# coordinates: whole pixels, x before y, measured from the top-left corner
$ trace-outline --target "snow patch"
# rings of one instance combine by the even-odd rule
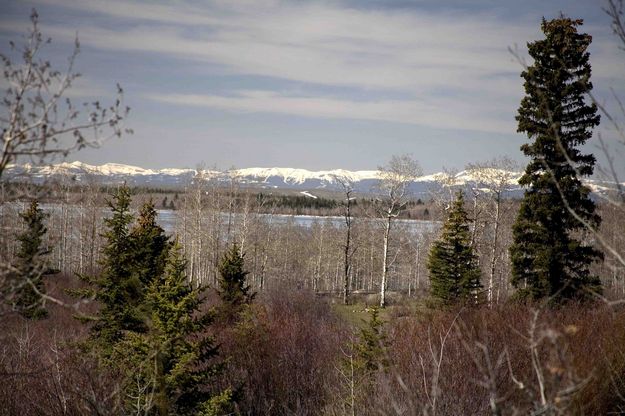
[[[300,194],[301,194],[308,197],[315,199],[319,198],[318,197],[314,195],[313,195],[307,191],[301,191]]]

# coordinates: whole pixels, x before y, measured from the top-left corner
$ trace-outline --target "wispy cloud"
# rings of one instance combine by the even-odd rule
[[[178,105],[203,107],[221,110],[250,113],[272,113],[325,118],[342,118],[416,124],[430,127],[448,129],[461,129],[500,133],[508,133],[513,126],[512,118],[509,122],[492,121],[484,117],[481,110],[446,99],[432,100],[428,103],[415,100],[391,100],[359,101],[331,98],[325,98],[285,95],[269,91],[239,91],[236,96],[177,94],[150,94],[148,98],[157,101]]]
[[[491,102],[509,103],[519,95],[518,66],[507,51],[507,46],[524,39],[537,29],[528,24],[503,22],[495,16],[483,14],[470,15],[359,9],[342,7],[334,3],[230,2],[211,2],[201,8],[187,3],[161,4],[114,0],[110,1],[69,2],[65,0],[37,0],[43,4],[73,9],[114,18],[114,24],[84,24],[77,27],[51,26],[45,29],[56,39],[70,41],[78,30],[81,43],[104,50],[149,53],[189,62],[200,62],[212,65],[226,74],[264,77],[307,84],[307,97],[295,98],[282,97],[279,89],[270,97],[221,97],[209,94],[201,100],[206,105],[225,110],[250,109],[300,115],[339,118],[359,118],[446,127],[499,131],[510,128],[509,118],[502,121]],[[354,89],[338,99],[329,99],[322,94],[315,94],[315,86],[325,87],[338,86]],[[171,104],[184,104],[193,101],[174,94],[165,101]],[[397,94],[409,97],[408,101],[383,100],[384,94]],[[353,99],[355,94],[366,95],[366,102]],[[485,113],[477,119],[469,115]],[[447,98],[442,106],[441,94]]]
[[[124,17],[128,25],[114,28],[93,25],[78,27],[81,42],[103,49],[151,52],[217,64],[237,73],[328,85],[345,85],[363,88],[385,88],[406,89],[417,94],[439,88],[466,87],[473,84],[484,90],[501,91],[483,82],[484,78],[494,74],[516,75],[519,69],[506,50],[508,45],[521,41],[536,29],[529,26],[500,21],[489,15],[443,15],[428,13],[410,13],[378,10],[374,11],[359,10],[321,4],[292,4],[273,7],[260,3],[243,8],[237,2],[214,4],[200,12],[196,8],[176,3],[178,7],[117,1],[69,3],[63,0],[40,0],[49,3],[79,8],[120,18]],[[55,37],[72,39],[76,28],[52,27],[49,32]],[[159,24],[140,24],[145,19]]]

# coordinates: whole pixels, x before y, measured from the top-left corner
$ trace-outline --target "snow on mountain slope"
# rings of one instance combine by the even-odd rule
[[[325,171],[311,171],[303,169],[285,168],[246,168],[233,171],[235,175],[242,177],[268,178],[273,177],[282,177],[285,183],[296,184],[300,184],[304,183],[308,180],[322,180],[331,183],[336,183],[336,177],[346,177],[353,181],[358,181],[368,179],[377,179],[377,171],[349,171],[340,169]]]
[[[307,191],[302,191],[299,193],[310,198],[317,199],[318,197],[314,195]]]
[[[46,166],[20,165],[11,165],[6,172],[6,178],[17,180],[21,178],[42,182],[47,179],[64,176],[80,182],[95,178],[105,183],[119,183],[125,181],[129,184],[158,187],[182,187],[191,183],[197,174],[197,170],[186,168],[147,169],[139,167],[115,163],[107,163],[99,166],[95,166],[76,161]],[[352,181],[357,192],[367,193],[372,191],[379,182],[378,172],[373,170],[351,171],[342,169],[318,171],[311,171],[304,169],[274,167],[276,168],[247,168],[221,172],[207,170],[202,172],[205,178],[226,182],[235,177],[242,185],[271,189],[292,189],[303,191],[322,189],[337,190],[341,189],[336,177],[346,178]],[[451,182],[456,186],[476,186],[483,187],[488,182],[506,182],[507,195],[520,195],[522,190],[518,184],[521,173],[517,172],[498,171],[493,169],[480,175],[470,171],[463,171],[456,174]],[[410,189],[415,196],[420,197],[425,196],[441,186],[439,180],[446,174],[436,173],[416,178],[410,185]],[[585,181],[594,192],[605,192],[611,188],[610,183],[594,180]]]

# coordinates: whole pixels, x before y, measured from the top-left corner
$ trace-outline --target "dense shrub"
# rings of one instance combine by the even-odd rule
[[[403,307],[397,314],[392,307],[382,315],[386,337],[387,365],[372,375],[366,394],[357,397],[357,415],[398,414],[478,415],[485,414],[526,414],[543,408],[554,414],[588,415],[618,413],[625,409],[625,311],[617,305],[571,305],[554,309],[509,304],[496,309],[476,308],[442,311]],[[225,370],[217,380],[215,388],[234,386],[237,410],[242,414],[275,415],[345,415],[346,381],[340,373],[351,343],[357,342],[360,331],[339,317],[328,302],[305,292],[262,292],[252,305],[247,306],[236,323],[217,323],[211,328],[220,343],[220,355],[226,359]],[[75,346],[88,335],[86,328],[74,319],[75,310],[51,304],[49,318],[36,322],[28,321],[16,314],[3,316],[0,322],[0,410],[7,415],[42,414],[55,415],[120,414],[117,376],[102,370],[95,359]],[[55,284],[69,286],[76,280],[64,275]],[[217,304],[218,297],[214,292],[206,300],[206,307]],[[48,292],[62,297],[57,287],[50,287]],[[542,379],[542,396],[538,374]],[[89,312],[83,305],[79,310]]]
[[[221,353],[230,357],[225,382],[236,380],[240,388],[239,406],[242,413],[257,415],[280,414],[317,415],[329,400],[328,387],[334,383],[336,359],[339,355],[346,328],[333,313],[329,304],[316,298],[312,293],[275,291],[260,297],[256,303],[249,307],[243,318],[235,327],[221,330]]]

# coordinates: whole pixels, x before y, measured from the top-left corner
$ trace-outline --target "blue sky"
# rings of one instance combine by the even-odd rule
[[[524,56],[526,42],[540,37],[540,19],[564,14],[585,19],[583,30],[593,35],[591,58],[596,95],[610,105],[609,88],[624,91],[625,53],[618,49],[600,0],[536,1],[481,0],[349,1],[301,1],[243,0],[144,2],[125,0],[47,0],[25,1],[2,0],[0,14],[0,49],[28,28],[30,8],[38,9],[44,33],[54,39],[48,54],[60,67],[70,52],[76,32],[82,44],[77,66],[83,76],[73,92],[74,97],[112,99],[117,81],[124,87],[126,102],[133,109],[127,123],[136,134],[106,142],[100,149],[80,151],[69,159],[93,163],[118,162],[152,168],[171,167],[192,167],[201,162],[221,168],[263,166],[297,167],[311,169],[374,169],[395,154],[411,153],[428,173],[506,155],[523,163],[519,147],[526,138],[516,133],[515,114],[522,95],[521,65],[507,49],[516,48]],[[611,131],[601,133],[609,140]]]

